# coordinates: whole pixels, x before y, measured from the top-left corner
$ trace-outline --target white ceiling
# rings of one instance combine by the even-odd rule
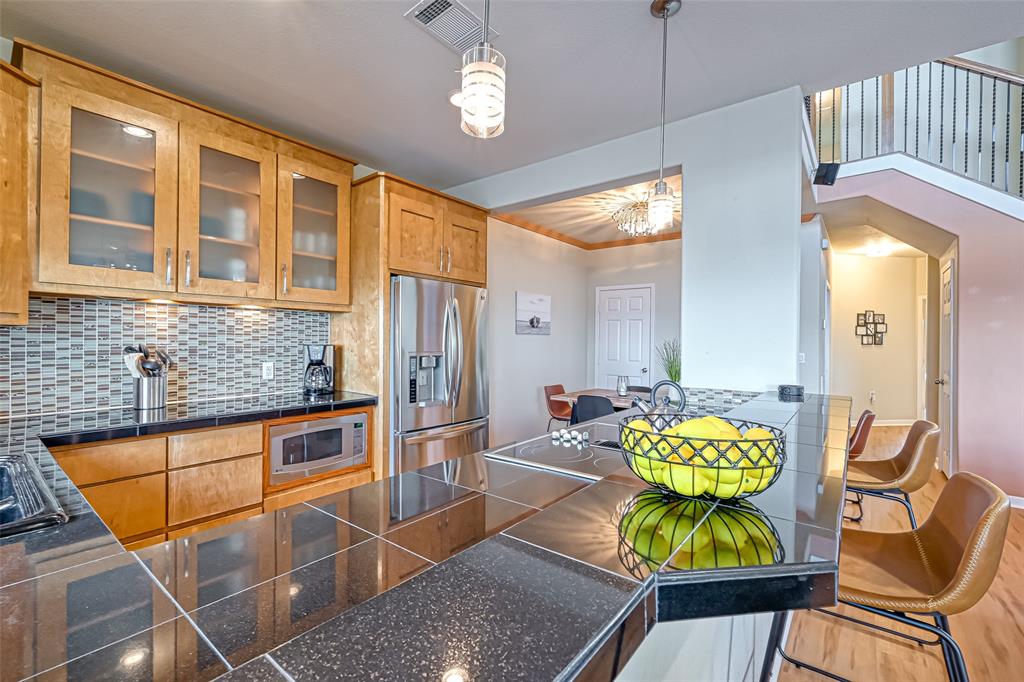
[[[817,208],[825,224],[832,247],[838,252],[853,253],[865,253],[870,246],[881,245],[890,247],[894,256],[918,257],[926,254],[933,257],[940,257],[952,243],[956,236],[943,229],[868,197],[857,197],[822,203]]]
[[[492,23],[501,34],[495,44],[508,58],[507,129],[497,140],[477,141],[458,131],[457,110],[447,103],[446,93],[457,86],[458,57],[403,16],[415,0],[262,0],[2,0],[0,30],[5,37],[23,37],[349,155],[370,166],[442,189],[652,127],[658,123],[660,24],[648,12],[648,0],[493,0]],[[668,118],[674,120],[798,84],[810,91],[1024,35],[1024,4],[1018,0],[920,0],[912,2],[856,0],[684,0],[683,10],[670,24]],[[482,0],[466,0],[471,9],[482,14]]]
[[[612,217],[613,212],[627,203],[644,200],[655,181],[650,181],[517,210],[513,213],[515,217],[588,243],[611,241],[627,238],[618,228]],[[681,188],[681,175],[666,177],[667,184],[672,188],[676,203],[672,232],[678,232],[680,228]]]

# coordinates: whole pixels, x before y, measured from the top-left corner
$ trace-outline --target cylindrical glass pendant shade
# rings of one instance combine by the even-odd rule
[[[672,190],[665,182],[658,182],[655,187],[650,193],[648,199],[648,221],[653,232],[672,228],[674,208],[674,198]]]
[[[505,57],[485,42],[467,50],[463,55],[461,100],[462,130],[472,136],[480,138],[489,138],[499,136],[504,131],[505,102]]]

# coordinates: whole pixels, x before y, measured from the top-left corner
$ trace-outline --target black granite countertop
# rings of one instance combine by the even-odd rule
[[[9,452],[27,451],[52,468],[50,479],[63,501],[78,510],[67,525],[0,541],[1,681],[36,676],[64,679],[126,678],[137,679],[297,679],[566,679],[615,675],[656,621],[834,604],[845,465],[850,400],[810,395],[800,403],[784,403],[765,393],[734,409],[729,415],[776,425],[786,432],[788,460],[776,484],[746,501],[687,500],[660,496],[619,465],[597,474],[565,475],[528,460],[504,461],[486,451],[131,552],[126,553],[51,459],[37,435],[57,434],[61,442],[152,427],[164,430],[231,423],[290,410],[330,409],[339,405],[264,403],[222,411],[213,406],[187,406],[156,425],[126,423],[115,415],[69,416],[4,427],[0,447]],[[622,519],[630,509],[646,504],[677,533],[670,548],[644,547]]]

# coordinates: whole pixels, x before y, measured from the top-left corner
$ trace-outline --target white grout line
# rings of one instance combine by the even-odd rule
[[[373,539],[379,539],[391,545],[420,558],[432,565],[437,563],[413,551],[390,540],[383,536],[375,533],[371,533]],[[313,508],[335,519],[346,523],[362,530],[365,530],[354,525],[337,516],[317,507]],[[418,521],[430,518],[440,513],[440,511],[438,511],[416,520]],[[369,533],[371,531],[364,531]],[[308,502],[304,503],[308,505]]]
[[[270,656],[268,651],[268,653],[263,654],[263,657],[267,659],[270,664],[289,682],[295,682],[294,678],[274,659]]]
[[[149,568],[136,554],[132,553],[135,560],[149,576],[182,615],[182,616],[195,630],[204,643],[209,647],[227,668],[230,673],[234,668],[211,641],[174,597],[169,592],[160,580],[159,581]]]
[[[431,480],[466,489],[484,495],[499,499],[540,511],[545,507],[539,507],[523,502],[496,494],[488,490],[478,490],[460,484],[456,484],[421,472],[421,471],[410,472],[415,473],[423,477]],[[530,468],[534,471],[537,471],[537,469],[520,465],[523,469]],[[518,479],[506,485],[509,485],[523,479]],[[512,467],[516,465],[509,463]]]
[[[69,570],[87,566],[94,563],[121,556],[128,553],[119,542],[118,544],[122,551],[116,552],[109,555],[89,560],[79,564],[76,564],[19,580],[5,585],[0,586],[0,591],[23,583],[58,574]]]

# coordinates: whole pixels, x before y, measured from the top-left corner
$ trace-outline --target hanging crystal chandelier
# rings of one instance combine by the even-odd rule
[[[505,102],[505,57],[489,43],[489,14],[490,0],[485,0],[482,41],[465,51],[462,60],[462,84],[459,105],[461,109],[461,129],[471,136],[484,139],[495,137],[504,132]]]
[[[668,19],[679,11],[681,4],[680,0],[654,0],[650,8],[651,14],[663,20],[662,60],[661,103],[660,147],[659,180],[649,194],[647,199],[648,219],[652,233],[672,227],[675,201],[672,190],[664,180],[666,87],[667,59]]]
[[[616,223],[619,230],[631,237],[649,236],[654,232],[648,220],[648,201],[630,201],[613,212],[612,217]]]

